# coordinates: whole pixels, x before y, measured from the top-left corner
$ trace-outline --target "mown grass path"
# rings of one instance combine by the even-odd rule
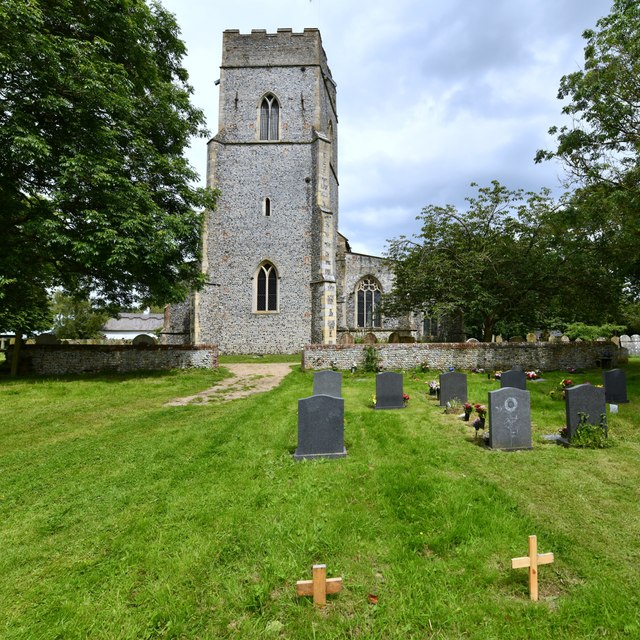
[[[546,381],[532,386],[534,450],[512,453],[488,451],[474,442],[472,428],[438,408],[424,384],[437,375],[405,373],[405,389],[412,398],[404,411],[374,411],[369,406],[376,382],[371,374],[344,374],[346,459],[293,462],[297,436],[297,400],[311,394],[312,375],[295,368],[276,389],[229,402],[167,407],[166,402],[215,386],[228,372],[195,371],[60,379],[0,380],[0,638],[21,638],[417,638],[640,638],[640,419],[640,361],[634,359],[627,369],[630,403],[608,418],[614,446],[603,450],[564,449],[539,438],[563,425],[564,404],[548,397],[565,373],[546,374]],[[326,562],[330,575],[343,577],[344,587],[323,612],[295,596],[295,581],[308,577],[312,563]],[[530,533],[537,533],[540,552],[554,551],[555,563],[540,568],[540,603],[528,601],[526,571],[511,571],[510,558],[525,554]],[[480,374],[469,374],[470,400],[483,402],[497,383]],[[599,370],[573,376],[576,381],[599,382]],[[378,605],[369,605],[369,594],[378,595]]]

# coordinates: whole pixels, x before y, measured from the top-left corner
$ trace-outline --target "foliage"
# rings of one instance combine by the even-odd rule
[[[608,430],[606,422],[606,414],[601,415],[599,424],[592,424],[588,422],[589,415],[580,412],[579,417],[579,422],[575,432],[571,440],[571,445],[582,448],[599,449],[606,448],[612,446],[612,442],[608,437]]]
[[[640,240],[640,228],[637,223],[637,212],[640,208],[640,81],[640,5],[634,0],[614,0],[610,14],[597,21],[597,29],[585,30],[584,68],[562,77],[558,97],[568,101],[561,111],[570,118],[570,124],[549,129],[557,139],[557,148],[553,151],[537,151],[536,162],[558,157],[567,169],[568,180],[579,187],[573,197],[575,228],[599,246],[610,268],[614,268],[627,277],[636,290],[640,284],[640,258],[635,248]]]
[[[180,63],[185,51],[174,17],[155,2],[150,7],[142,0],[118,1],[62,3],[53,1],[5,0],[0,6],[0,184],[0,225],[3,231],[0,264],[4,299],[0,309],[0,330],[41,328],[46,290],[58,286],[75,293],[93,291],[103,303],[128,305],[139,299],[150,304],[178,300],[201,281],[199,255],[200,207],[213,206],[213,195],[191,186],[197,175],[182,155],[191,137],[205,135],[203,112],[191,106],[187,73]]]
[[[632,334],[640,334],[640,302],[633,303],[630,303],[625,306],[622,311],[622,320],[625,324],[627,333]]]
[[[88,339],[97,338],[102,335],[102,328],[109,316],[106,312],[95,310],[89,299],[78,300],[58,290],[54,295],[51,303],[51,307],[54,319],[54,333],[58,339]]]
[[[598,338],[602,337],[609,338],[615,335],[621,334],[625,329],[625,325],[618,325],[610,323],[606,323],[602,325],[589,325],[578,322],[567,325],[564,332],[570,339],[574,340],[579,338],[588,341],[594,341]]]
[[[366,372],[375,372],[379,371],[380,367],[380,358],[378,350],[372,345],[369,345],[364,348],[364,355],[362,367],[362,370]]]
[[[393,316],[416,310],[454,315],[464,312],[465,324],[478,327],[478,337],[489,342],[499,323],[516,322],[521,326],[544,326],[546,318],[563,314],[571,321],[617,303],[619,286],[583,246],[578,252],[563,239],[562,207],[553,202],[545,189],[539,194],[508,189],[493,180],[491,187],[478,187],[478,196],[467,198],[468,209],[460,212],[453,206],[428,205],[419,217],[422,222],[421,233],[413,241],[403,236],[391,241],[388,253],[395,276],[394,290],[384,301],[388,310]],[[566,298],[575,299],[576,305],[566,306]]]

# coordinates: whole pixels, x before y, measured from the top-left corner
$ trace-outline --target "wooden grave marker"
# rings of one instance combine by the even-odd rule
[[[342,587],[342,578],[326,578],[326,564],[313,565],[312,571],[313,579],[300,581],[296,583],[297,596],[313,596],[314,605],[321,607],[326,606],[326,595],[338,593]]]
[[[512,558],[512,569],[528,567],[529,571],[529,587],[531,600],[538,601],[538,565],[549,564],[554,561],[554,557],[553,553],[537,554],[537,536],[531,535],[529,538],[529,555],[524,557]]]

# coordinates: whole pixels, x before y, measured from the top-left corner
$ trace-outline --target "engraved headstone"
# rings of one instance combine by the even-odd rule
[[[440,374],[439,378],[440,384],[440,406],[447,406],[447,403],[455,399],[462,404],[466,402],[468,397],[467,386],[467,375],[459,372],[447,372],[449,373]]]
[[[147,334],[140,334],[135,336],[132,341],[132,345],[136,347],[141,347],[152,346],[157,344],[157,339]]]
[[[348,332],[343,332],[345,333],[342,333],[339,339],[339,343],[342,344],[346,345],[350,345],[355,343],[355,339],[353,335],[352,334]]]
[[[603,377],[606,403],[620,404],[628,402],[627,396],[626,377],[625,371],[622,369],[614,369],[603,372]]]
[[[363,339],[363,343],[371,345],[372,344],[376,344],[378,341],[375,335],[376,334],[374,334],[370,332],[365,335]]]
[[[512,369],[501,373],[501,388],[507,387],[518,388],[516,389],[526,390],[526,375],[522,370]]]
[[[404,407],[403,390],[403,378],[402,374],[390,372],[378,373],[376,379],[376,409],[396,409]]]
[[[489,446],[494,449],[509,450],[532,449],[530,407],[530,393],[510,386],[497,390],[489,392]]]
[[[297,460],[312,458],[334,458],[345,457],[347,453],[344,444],[344,399],[325,395],[317,395],[298,400],[298,445],[293,457]]]
[[[581,384],[571,387],[566,387],[565,392],[566,422],[567,432],[567,436],[570,441],[573,436],[580,422],[580,414],[586,414],[588,424],[597,425],[601,423],[601,415],[606,413],[605,391],[603,388],[594,386],[590,384]]]
[[[313,389],[313,395],[326,395],[336,397],[341,397],[341,391],[342,375],[340,372],[330,371],[320,371],[314,372]]]

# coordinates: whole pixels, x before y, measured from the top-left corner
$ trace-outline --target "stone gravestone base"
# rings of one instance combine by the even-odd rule
[[[316,395],[298,401],[298,446],[293,456],[295,460],[319,458],[341,458],[347,455],[344,443],[344,399],[326,395]]]

